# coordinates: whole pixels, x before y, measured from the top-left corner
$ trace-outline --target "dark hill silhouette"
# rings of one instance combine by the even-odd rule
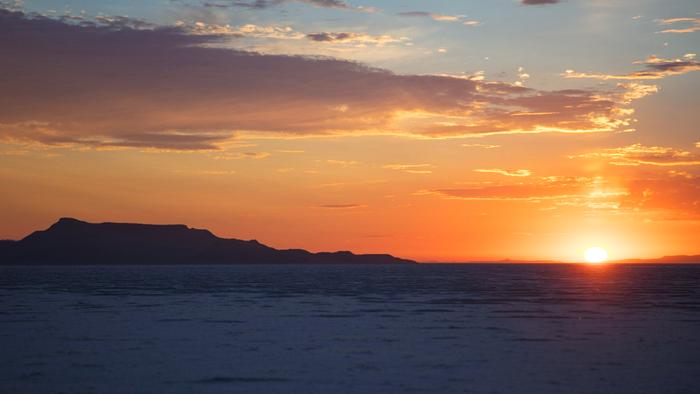
[[[314,253],[299,249],[279,250],[264,245],[258,242],[219,238],[207,230],[193,229],[183,225],[164,225],[109,223],[93,224],[70,218],[62,218],[46,230],[35,232],[20,241],[0,241],[0,261],[4,264],[94,264],[98,265],[119,264],[322,264],[393,264],[414,262],[384,254],[356,255],[350,252]]]
[[[700,255],[677,255],[673,256],[664,256],[659,258],[649,259],[629,259],[612,261],[612,263],[633,264],[659,263],[670,264],[700,264]]]

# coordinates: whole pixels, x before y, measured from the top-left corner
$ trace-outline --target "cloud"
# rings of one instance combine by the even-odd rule
[[[445,199],[467,201],[486,201],[508,203],[522,203],[541,204],[545,210],[572,208],[582,208],[594,211],[605,211],[615,214],[637,214],[652,215],[664,220],[700,218],[700,177],[685,173],[681,176],[676,173],[662,173],[654,175],[636,174],[631,172],[618,179],[607,179],[603,177],[574,177],[554,176],[534,178],[525,178],[522,182],[498,184],[486,184],[465,188],[436,189],[418,191],[415,195],[435,196]]]
[[[430,18],[439,21],[446,21],[453,22],[458,20],[459,16],[446,15],[438,14],[422,11],[411,11],[407,12],[401,12],[396,15],[407,17],[413,17]]]
[[[283,149],[279,149],[275,151],[279,153],[294,154],[301,154],[306,152],[303,150],[297,150]]]
[[[292,2],[308,4],[319,8],[344,9],[370,13],[377,12],[377,9],[373,7],[358,6],[354,7],[342,0],[252,0],[248,1],[234,1],[212,2],[206,1],[202,3],[203,6],[209,8],[229,8],[234,7],[247,8],[253,10],[261,10],[266,9],[286,3],[294,3]]]
[[[358,204],[325,204],[327,205],[322,205],[318,206],[318,208],[331,209],[337,209],[341,210],[354,209],[362,208],[366,207],[366,205]]]
[[[134,29],[152,29],[156,27],[156,25],[146,21],[137,18],[124,16],[117,16],[97,15],[94,19],[95,23],[115,29],[123,29],[127,28]],[[80,21],[83,17],[76,16],[64,15],[60,18],[76,18]],[[82,23],[89,23],[89,21],[85,21]]]
[[[603,159],[607,160],[610,164],[620,166],[640,166],[644,165],[665,167],[686,166],[695,166],[700,165],[700,155],[686,151],[668,147],[650,146],[646,146],[639,143],[623,147],[604,149],[599,151],[570,156],[570,158]]]
[[[463,147],[474,148],[493,149],[502,147],[500,146],[502,145],[484,144],[462,144]]]
[[[408,12],[401,12],[396,15],[405,17],[409,17],[428,18],[441,22],[460,22],[467,26],[477,26],[481,23],[477,20],[464,20],[465,15],[449,15],[434,13],[423,11],[410,11]]]
[[[634,82],[624,83],[617,84],[619,88],[623,89],[624,93],[621,95],[622,102],[629,103],[655,93],[659,92],[658,86],[654,85],[647,85]]]
[[[457,22],[463,16],[457,15],[449,15],[439,14],[422,11],[410,11],[408,12],[402,12],[398,13],[399,16],[408,17],[414,17],[429,18],[437,21],[446,22]]]
[[[297,1],[314,5],[315,6],[327,8],[349,8],[348,4],[341,0],[295,0]],[[261,0],[256,0],[259,1]]]
[[[192,24],[188,24],[184,22],[178,22],[175,26],[192,34],[210,36],[231,36],[241,38],[247,37],[250,38],[264,38],[284,40],[289,39],[296,40],[303,39],[305,35],[288,26],[261,26],[253,24],[248,24],[241,26],[234,27],[227,24],[226,25],[210,24],[198,21]]]
[[[667,19],[662,19],[657,21],[659,25],[667,25],[686,24],[690,26],[682,28],[673,28],[660,31],[660,33],[674,33],[678,34],[691,33],[695,32],[700,31],[700,18],[671,18]]]
[[[635,64],[640,64],[645,66],[645,70],[624,74],[580,73],[573,70],[568,70],[562,75],[566,78],[587,78],[605,80],[655,80],[664,78],[668,76],[679,75],[694,71],[700,71],[700,63],[695,58],[695,54],[690,53],[685,55],[681,58],[671,59],[660,58],[653,55],[642,61],[635,62]]]
[[[211,176],[222,176],[235,175],[237,171],[233,170],[203,170],[199,171],[176,171],[176,173],[181,173],[198,175]]]
[[[359,162],[355,161],[342,160],[328,159],[330,160],[326,160],[326,163],[339,166],[342,167],[347,167],[359,164]]]
[[[264,159],[272,155],[268,152],[226,152],[214,156],[214,159],[219,160],[231,160],[252,159],[257,160]]]
[[[524,67],[520,66],[517,70],[518,80],[514,84],[518,86],[524,86],[527,80],[530,79],[531,75],[525,71]]]
[[[532,174],[529,170],[521,169],[513,170],[497,169],[475,169],[474,172],[485,173],[493,173],[511,177],[528,177]]]
[[[239,26],[212,24],[201,22],[188,23],[179,21],[175,26],[191,34],[197,35],[242,38],[284,40],[297,40],[306,39],[312,42],[326,44],[349,44],[361,47],[368,45],[384,46],[384,45],[409,41],[408,37],[395,37],[388,35],[371,35],[362,33],[346,32],[324,32],[302,33],[289,26],[281,26],[271,25],[265,26],[250,24]]]
[[[306,38],[314,42],[327,43],[338,43],[363,44],[382,45],[399,42],[408,40],[405,38],[397,38],[387,35],[372,35],[348,32],[320,32],[316,33],[310,33],[306,35]]]
[[[231,49],[230,34],[200,26],[204,31],[193,32],[191,26],[114,27],[93,23],[70,23],[38,15],[0,10],[0,87],[0,142],[61,146],[157,148],[175,150],[215,150],[237,136],[264,136],[278,138],[329,135],[401,135],[428,138],[446,138],[479,135],[557,132],[572,133],[612,131],[629,127],[633,111],[624,107],[626,87],[618,87],[617,91],[581,90],[542,91],[479,78],[436,75],[403,75],[349,61],[317,57],[271,55]],[[237,34],[298,36],[294,30],[251,25],[232,29]]]
[[[573,156],[570,158],[599,159],[619,167],[615,170],[618,178],[617,185],[626,192],[616,199],[620,212],[637,213],[654,216],[660,220],[700,220],[700,176],[687,171],[675,170],[679,167],[700,167],[700,154],[676,148],[638,144],[633,144],[624,147],[610,148]]]
[[[412,174],[432,174],[433,171],[431,170],[434,166],[430,164],[388,164],[390,165],[385,165],[381,168],[404,172]]]
[[[555,4],[560,3],[560,0],[521,0],[522,5],[544,5]]]
[[[654,177],[636,178],[626,182],[627,196],[621,200],[621,208],[636,212],[640,211],[657,214],[661,220],[700,220],[700,177],[694,176],[671,176],[658,175]]]
[[[584,177],[565,177],[551,176],[532,179],[530,181],[511,184],[497,184],[455,189],[438,189],[424,191],[418,194],[435,195],[448,199],[471,201],[506,201],[538,203],[549,202],[555,206],[579,206],[597,209],[615,207],[614,203],[629,193],[625,190],[608,184],[604,179],[597,177],[592,178]]]
[[[205,6],[218,8],[231,7],[239,7],[255,9],[264,9],[285,3],[296,2],[309,4],[317,7],[347,9],[351,8],[345,1],[339,0],[253,0],[249,1],[235,1],[212,3],[214,2],[208,2],[204,3]]]

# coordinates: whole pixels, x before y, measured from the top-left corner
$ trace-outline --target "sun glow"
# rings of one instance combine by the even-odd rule
[[[598,247],[590,247],[585,252],[585,258],[588,263],[597,264],[605,262],[608,258],[608,254],[606,250],[602,248]]]

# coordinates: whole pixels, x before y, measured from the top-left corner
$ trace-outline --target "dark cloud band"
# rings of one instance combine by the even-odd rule
[[[273,133],[278,136],[345,134],[398,134],[440,137],[461,136],[478,133],[565,132],[608,131],[624,123],[616,101],[609,93],[583,90],[539,91],[503,83],[434,75],[401,75],[353,62],[326,58],[268,55],[217,47],[228,37],[211,34],[190,34],[186,29],[175,27],[136,28],[124,22],[105,26],[87,22],[75,24],[39,16],[0,10],[0,85],[4,88],[0,100],[0,140],[53,144],[81,144],[91,146],[127,146],[175,149],[213,149],[236,133]]]

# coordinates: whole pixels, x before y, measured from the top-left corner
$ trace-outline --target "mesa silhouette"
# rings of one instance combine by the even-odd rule
[[[46,230],[35,232],[20,241],[0,241],[0,260],[1,264],[94,265],[135,264],[152,265],[177,264],[387,264],[414,263],[414,261],[397,258],[387,254],[357,255],[347,251],[314,253],[299,249],[279,250],[264,245],[254,240],[249,241],[219,238],[207,230],[189,228],[184,225],[166,225],[111,223],[90,223],[70,218],[62,218]]]

